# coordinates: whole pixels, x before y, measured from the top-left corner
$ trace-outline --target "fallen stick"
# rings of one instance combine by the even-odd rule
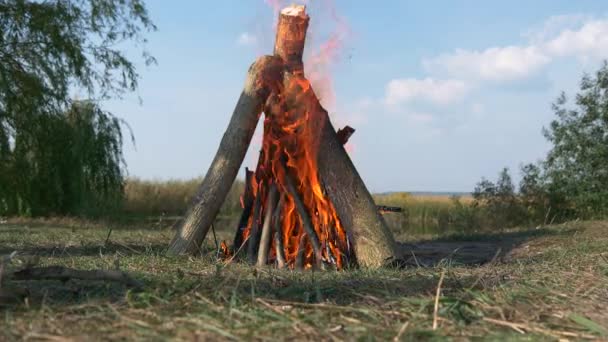
[[[376,205],[377,210],[382,213],[383,212],[403,212],[403,208],[399,207],[391,206],[380,205]]]
[[[257,258],[257,266],[263,266],[267,264],[268,258],[268,253],[270,246],[271,231],[272,225],[272,220],[274,212],[274,208],[277,204],[277,200],[278,192],[276,184],[272,183],[269,187],[269,193],[267,197],[267,203],[266,212],[264,218],[258,253]]]
[[[50,266],[46,267],[39,267],[27,268],[14,272],[10,275],[12,280],[52,280],[67,281],[71,279],[94,281],[108,281],[121,283],[134,288],[142,288],[143,284],[126,273],[119,270],[81,270],[69,268],[61,266]]]

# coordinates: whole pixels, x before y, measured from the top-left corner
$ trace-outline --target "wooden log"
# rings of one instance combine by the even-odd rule
[[[318,158],[319,175],[322,180],[327,194],[335,208],[342,225],[347,228],[347,233],[352,244],[358,264],[364,267],[371,267],[375,268],[388,265],[394,262],[398,255],[394,238],[382,216],[377,210],[373,199],[343,146],[338,140],[334,129],[325,110],[321,106],[317,100],[314,110],[319,112],[318,119],[324,120],[322,134],[320,140],[322,148],[319,149]],[[316,97],[310,89],[309,96]]]
[[[286,102],[304,107],[297,110],[310,115],[307,124],[312,125],[319,130],[317,160],[319,176],[323,184],[325,192],[335,208],[341,223],[346,229],[349,239],[352,244],[358,264],[363,267],[376,268],[391,264],[398,258],[395,241],[382,216],[378,211],[372,197],[351,160],[331,123],[327,111],[321,106],[311,86],[303,88],[300,84],[305,85],[309,82],[300,76],[285,74]]]
[[[256,255],[258,248],[260,229],[259,230],[260,225],[261,207],[264,202],[262,199],[262,184],[259,184],[254,204],[252,216],[252,222],[249,234],[248,244],[247,248],[248,252],[247,255],[249,263],[254,264],[257,258]]]
[[[280,82],[280,76],[283,70],[283,63],[281,59],[273,56],[263,56],[253,63],[248,72],[244,88],[238,101],[229,124],[220,143],[217,153],[197,192],[185,217],[169,246],[168,253],[173,255],[198,252],[203,241],[209,229],[228,193],[242,163],[253,135],[264,104],[269,94],[273,91],[272,87]]]
[[[254,199],[252,179],[255,173],[247,168],[245,168],[245,187],[244,192],[242,198],[242,204],[243,210],[240,218],[235,236],[233,243],[233,251],[238,250],[244,242],[243,239],[243,233],[247,225],[249,217],[251,213],[253,206]]]
[[[299,241],[298,247],[298,251],[294,265],[294,269],[299,270],[303,270],[304,268],[304,264],[306,253],[306,247],[305,249],[307,236],[306,234],[302,234]]]
[[[277,189],[276,184],[272,183],[269,188],[269,193],[267,199],[267,204],[261,235],[257,257],[257,266],[261,267],[267,264],[268,260],[268,254],[270,246],[270,241],[272,230],[272,220],[274,212],[274,209],[277,205],[278,190]]]
[[[284,62],[287,71],[298,74],[303,73],[303,63],[302,58],[304,49],[306,34],[309,22],[309,17],[306,13],[304,5],[292,5],[285,8],[280,12],[278,22],[274,50],[274,55],[281,58]]]
[[[320,178],[342,224],[346,229],[349,239],[352,244],[358,264],[364,267],[376,268],[393,263],[398,256],[395,240],[382,216],[377,210],[373,199],[343,146],[330,120],[327,112],[321,105],[309,82],[304,77],[303,72],[300,68],[306,34],[308,18],[305,12],[305,7],[293,5],[288,7],[281,12],[275,45],[275,54],[281,57],[289,66],[284,74],[282,97],[289,106],[304,107],[296,110],[309,116],[307,124],[312,125],[319,131],[317,161]]]
[[[275,244],[275,251],[277,264],[277,268],[281,269],[286,266],[286,260],[283,239],[281,223],[281,214],[282,208],[284,201],[284,194],[280,198],[274,213],[273,216],[274,238]]]
[[[315,263],[320,269],[322,265],[322,251],[318,235],[315,231],[309,214],[295,185],[295,184],[290,175],[287,168],[283,165],[285,172],[285,181],[287,189],[294,201],[304,229],[312,246],[314,253]]]

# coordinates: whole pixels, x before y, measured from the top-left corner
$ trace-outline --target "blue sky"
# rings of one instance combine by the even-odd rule
[[[310,71],[315,70],[322,76],[311,80],[336,126],[351,125],[357,130],[351,139],[351,157],[371,191],[470,191],[482,176],[493,178],[503,166],[510,167],[516,178],[520,164],[542,158],[549,147],[540,131],[552,118],[550,104],[562,90],[572,94],[576,91],[582,72],[594,72],[608,55],[608,2],[583,0],[491,1],[337,1],[309,0],[307,4],[311,22],[307,44],[307,56],[314,57],[329,38],[340,43],[326,63],[304,66]],[[105,107],[128,122],[135,133],[136,145],[125,144],[125,153],[130,176],[148,179],[185,179],[203,175],[209,166],[241,90],[247,68],[257,56],[273,52],[275,11],[265,0],[179,1],[148,0],[148,8],[159,30],[149,35],[148,50],[158,59],[158,65],[147,67],[140,63],[141,82],[138,93],[105,103]],[[261,138],[258,134],[243,166],[254,166]],[[128,53],[137,58],[134,49]]]

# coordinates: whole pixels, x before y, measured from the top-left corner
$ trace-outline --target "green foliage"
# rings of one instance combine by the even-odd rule
[[[476,186],[472,195],[474,199],[473,206],[477,207],[486,212],[487,223],[494,227],[508,227],[515,226],[521,223],[524,217],[519,199],[516,195],[514,184],[507,168],[503,168],[498,177],[495,183],[483,178]]]
[[[97,214],[110,209],[115,209],[121,202],[123,186],[123,170],[121,122],[91,102],[75,102],[67,113],[57,116],[38,116],[36,122],[27,133],[17,132],[13,149],[10,153],[8,163],[4,164],[5,171],[12,181],[8,183],[9,189],[0,193],[0,214],[34,215]]]
[[[518,193],[514,193],[514,188],[505,168],[496,184],[483,179],[478,184],[473,195],[476,205],[483,204],[483,208],[504,225],[515,225],[523,223],[548,223],[576,218],[599,218],[608,216],[608,62],[604,63],[594,76],[583,75],[579,92],[575,97],[574,108],[569,107],[566,95],[563,92],[552,106],[556,117],[542,133],[553,146],[545,160],[539,164],[528,164],[521,167],[522,177]]]
[[[145,43],[144,33],[155,29],[141,0],[65,0],[45,1],[3,0],[0,6],[0,213],[17,214],[80,213],[82,207],[105,206],[104,202],[117,198],[116,192],[122,185],[122,134],[118,120],[91,103],[72,104],[71,94],[75,89],[86,91],[88,97],[95,101],[115,97],[136,89],[139,77],[133,64],[119,48],[125,42]],[[154,59],[144,49],[142,56],[146,63],[153,63]]]
[[[545,165],[548,181],[552,191],[566,199],[575,209],[577,216],[586,217],[602,217],[608,215],[608,65],[605,61],[603,65],[594,76],[584,75],[580,85],[580,92],[576,95],[573,108],[569,107],[566,95],[562,93],[553,106],[556,117],[544,131],[545,137],[551,142],[553,146],[547,157]]]

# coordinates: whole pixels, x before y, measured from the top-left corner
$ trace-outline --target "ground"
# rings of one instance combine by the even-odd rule
[[[119,284],[72,281],[5,281],[4,290],[26,288],[30,294],[24,302],[3,305],[0,340],[165,340],[169,338],[179,340],[417,340],[482,338],[492,340],[608,339],[608,221],[570,223],[526,230],[514,230],[491,234],[439,236],[408,236],[401,246],[405,261],[402,269],[350,270],[339,272],[297,272],[257,269],[238,263],[225,264],[213,260],[213,252],[201,257],[168,257],[163,253],[173,232],[166,228],[117,228],[110,230],[102,225],[88,227],[52,223],[24,224],[0,223],[0,256],[16,251],[23,255],[38,255],[40,265],[61,265],[84,269],[120,267],[145,283],[143,290],[128,289]],[[219,231],[220,238],[228,237],[228,232]],[[433,314],[437,297],[438,311]]]

